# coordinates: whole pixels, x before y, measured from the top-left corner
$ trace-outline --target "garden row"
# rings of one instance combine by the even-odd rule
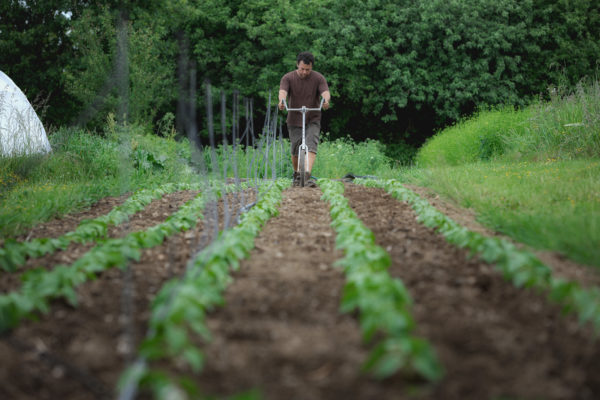
[[[223,302],[223,293],[240,260],[247,257],[257,235],[270,217],[276,214],[282,191],[289,183],[276,180],[272,185],[263,185],[259,202],[248,212],[243,214],[238,225],[226,231],[216,240],[189,260],[183,274],[164,285],[154,300],[147,333],[135,362],[124,374],[120,391],[121,399],[134,398],[139,387],[149,387],[157,398],[177,397],[184,391],[196,396],[200,390],[189,379],[175,378],[160,367],[169,364],[185,365],[191,374],[199,373],[204,363],[204,355],[196,337],[207,339],[211,336],[204,320],[209,310]],[[379,377],[391,376],[399,370],[410,370],[431,381],[439,381],[443,375],[443,369],[429,343],[415,335],[415,323],[410,312],[412,301],[403,283],[389,276],[390,257],[386,250],[376,245],[374,234],[358,219],[343,194],[344,188],[342,183],[320,179],[319,184],[330,207],[337,246],[344,251],[344,257],[337,262],[344,270],[347,282],[343,292],[342,311],[351,312],[358,309],[360,325],[365,341],[379,340],[365,366]],[[65,298],[75,306],[77,301],[74,287],[110,268],[126,268],[131,261],[139,259],[142,250],[159,245],[167,236],[190,229],[202,216],[202,210],[213,194],[220,195],[222,190],[213,187],[193,199],[162,223],[146,230],[131,233],[121,239],[106,239],[106,225],[121,223],[137,209],[143,208],[136,195],[104,217],[83,224],[75,231],[64,235],[61,240],[70,241],[82,240],[99,242],[96,246],[70,266],[58,266],[50,270],[33,270],[24,274],[22,289],[0,296],[0,330],[5,332],[15,327],[22,319],[48,310],[52,299]],[[578,284],[553,278],[549,269],[531,254],[501,239],[485,237],[463,228],[395,181],[360,181],[364,185],[381,187],[400,200],[412,204],[422,223],[439,231],[453,244],[467,248],[488,262],[497,265],[505,277],[518,286],[532,287],[549,291],[551,297],[578,314],[582,322],[591,321],[597,330],[600,326],[600,298],[597,289],[582,289]],[[9,242],[12,270],[22,263],[22,258],[43,254],[41,250],[27,250],[31,244]],[[44,252],[66,247],[57,240],[57,244],[50,245]],[[172,186],[165,186],[162,191],[179,190]],[[43,239],[30,242],[43,243]]]
[[[214,196],[220,197],[222,189],[220,185],[212,185],[188,202],[163,222],[148,229],[130,233],[122,238],[106,238],[108,225],[116,225],[126,221],[129,216],[142,209],[153,200],[167,193],[179,190],[199,189],[200,185],[176,184],[168,184],[152,190],[143,190],[133,195],[123,204],[116,207],[108,214],[91,220],[83,221],[76,230],[57,238],[43,238],[22,242],[8,241],[1,253],[3,264],[8,271],[13,271],[25,262],[27,257],[36,257],[65,248],[73,241],[82,242],[98,242],[95,246],[71,265],[60,265],[51,269],[37,268],[28,271],[21,276],[22,284],[20,290],[0,295],[0,332],[5,332],[16,326],[23,317],[32,317],[36,311],[47,312],[51,301],[62,297],[75,306],[77,302],[75,287],[103,271],[115,267],[124,268],[130,261],[139,259],[142,250],[159,245],[168,236],[190,229],[202,216],[202,211],[207,201],[213,200]],[[235,189],[233,186],[225,186],[225,191]]]
[[[468,249],[472,254],[480,257],[488,263],[493,264],[498,268],[505,278],[518,287],[534,288],[548,293],[550,299],[562,305],[565,311],[577,313],[581,323],[591,323],[596,332],[600,332],[600,289],[595,287],[586,289],[581,287],[579,283],[553,277],[551,269],[546,265],[530,251],[520,249],[514,244],[505,239],[494,237],[488,237],[463,227],[436,209],[418,195],[395,180],[380,181],[360,179],[356,182],[366,186],[382,188],[399,200],[410,204],[418,216],[418,220],[426,226],[436,230],[445,237],[447,241],[459,247]]]

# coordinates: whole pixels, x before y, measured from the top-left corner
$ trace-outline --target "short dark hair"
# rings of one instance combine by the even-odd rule
[[[301,61],[305,64],[310,65],[310,64],[314,65],[314,55],[311,53],[307,51],[303,52],[302,52],[297,55],[297,64],[301,63],[299,62]]]

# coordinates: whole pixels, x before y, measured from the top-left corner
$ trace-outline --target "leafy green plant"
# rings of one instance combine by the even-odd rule
[[[29,271],[23,275],[23,284],[21,290],[0,296],[0,333],[13,328],[23,317],[33,317],[35,311],[48,312],[50,300],[64,297],[69,303],[76,305],[77,300],[74,288],[104,270],[115,267],[124,267],[132,260],[139,260],[142,249],[157,246],[167,237],[177,232],[188,230],[195,225],[198,219],[202,217],[202,210],[208,197],[207,193],[201,192],[196,197],[185,204],[175,213],[167,218],[164,222],[142,231],[133,232],[122,238],[109,239],[93,248],[70,266],[57,266],[53,270],[37,269]],[[220,195],[221,191],[220,186],[206,189]]]
[[[240,260],[246,257],[254,246],[254,239],[269,218],[277,214],[277,207],[281,200],[281,191],[290,184],[289,180],[280,179],[267,188],[263,186],[259,199],[253,208],[242,216],[238,225],[222,233],[220,237],[197,255],[189,264],[183,277],[174,279],[166,283],[161,289],[153,303],[148,335],[140,347],[140,360],[123,373],[120,386],[122,391],[130,391],[141,385],[149,387],[157,398],[163,398],[164,392],[193,394],[200,392],[191,381],[182,386],[181,381],[155,368],[151,368],[146,361],[175,360],[181,365],[187,366],[196,374],[203,368],[204,356],[201,350],[195,343],[192,335],[198,335],[205,340],[210,340],[210,333],[205,322],[206,313],[216,306],[223,304],[223,292],[232,279],[228,271],[238,269]],[[159,377],[159,385],[154,377]]]
[[[389,254],[375,243],[375,236],[358,218],[343,195],[344,187],[342,183],[320,178],[317,182],[324,192],[323,196],[330,204],[330,211],[333,226],[337,233],[336,246],[344,250],[344,257],[336,263],[343,267],[346,275],[346,284],[344,288],[342,303],[342,311],[347,312],[358,310],[360,314],[360,324],[364,339],[370,342],[378,332],[383,334],[383,339],[376,345],[364,367],[378,377],[383,378],[391,375],[400,370],[411,370],[431,381],[437,381],[443,377],[443,369],[428,342],[413,335],[415,323],[410,313],[411,298],[401,280],[391,278],[387,271],[391,262]]]
[[[137,148],[132,154],[133,162],[133,166],[138,169],[145,170],[150,170],[153,168],[164,168],[167,157],[164,155],[160,155],[158,156],[153,153],[143,149]]]
[[[519,249],[512,243],[504,239],[486,236],[469,230],[463,227],[436,209],[418,195],[395,180],[380,181],[359,179],[355,182],[371,187],[378,187],[384,189],[401,201],[409,203],[418,215],[418,220],[428,227],[436,229],[451,243],[463,248],[467,248],[474,254],[478,255],[487,262],[496,266],[505,278],[518,287],[536,288],[547,292],[551,300],[555,301],[562,305],[566,311],[573,311],[579,316],[580,324],[590,322],[596,331],[600,331],[600,290],[596,288],[584,289],[577,283],[554,278],[549,267],[543,264],[535,255],[528,251]]]
[[[157,188],[151,189],[143,189],[135,193],[122,204],[117,206],[106,215],[90,220],[85,220],[81,222],[75,231],[69,232],[57,238],[38,238],[24,242],[18,242],[12,239],[7,239],[3,248],[0,248],[0,267],[6,271],[12,272],[25,263],[28,258],[36,258],[53,252],[59,249],[66,249],[71,242],[84,243],[93,241],[106,237],[109,226],[116,226],[127,220],[129,216],[141,210],[153,200],[161,197],[166,194],[181,190],[200,190],[200,185],[167,183]]]

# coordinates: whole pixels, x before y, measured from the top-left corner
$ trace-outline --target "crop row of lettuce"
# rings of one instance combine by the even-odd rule
[[[390,376],[400,370],[416,373],[431,381],[438,381],[443,375],[443,369],[437,358],[431,345],[426,341],[413,335],[415,324],[410,312],[412,301],[407,290],[401,281],[390,276],[387,270],[391,263],[390,255],[383,249],[375,244],[374,234],[363,224],[349,205],[347,198],[343,197],[344,187],[342,183],[329,180],[320,179],[318,183],[324,193],[323,198],[329,202],[332,225],[337,232],[336,246],[344,251],[345,256],[336,263],[343,267],[346,277],[342,301],[342,311],[347,312],[358,310],[361,329],[365,341],[369,342],[378,334],[382,334],[383,338],[375,347],[365,365],[365,369],[373,372],[375,376],[382,377]]]
[[[76,287],[82,283],[94,277],[99,273],[110,268],[118,267],[125,268],[131,260],[139,260],[142,249],[154,247],[161,244],[165,238],[177,233],[194,227],[202,215],[205,204],[214,194],[221,196],[221,189],[217,187],[210,187],[186,203],[176,212],[170,216],[163,222],[145,230],[133,232],[122,238],[113,238],[102,241],[69,266],[60,264],[51,270],[41,268],[30,270],[23,274],[22,279],[23,283],[19,291],[14,291],[0,296],[0,333],[13,329],[24,317],[34,317],[36,312],[48,312],[51,300],[63,298],[75,306],[77,302]],[[235,187],[225,187],[225,190],[235,190]]]
[[[418,220],[426,226],[435,229],[445,237],[447,241],[459,247],[469,249],[472,254],[476,254],[488,263],[493,264],[500,270],[504,277],[518,287],[526,287],[535,288],[548,293],[551,299],[562,305],[565,311],[575,312],[582,324],[590,322],[598,333],[600,329],[600,292],[599,288],[584,289],[577,282],[567,281],[553,277],[550,269],[531,252],[517,248],[514,244],[502,238],[490,237],[471,231],[457,223],[436,209],[418,195],[395,180],[373,180],[357,179],[356,182],[366,186],[382,188],[401,201],[409,203],[418,215]]]
[[[109,226],[116,226],[128,220],[131,215],[142,210],[154,200],[173,192],[184,190],[199,190],[201,185],[184,183],[167,183],[156,188],[139,190],[130,197],[122,204],[114,208],[107,214],[94,219],[82,221],[76,229],[57,238],[37,238],[29,241],[19,242],[13,239],[7,239],[3,248],[0,248],[0,266],[4,271],[12,272],[25,263],[28,258],[35,258],[52,253],[60,249],[65,250],[71,242],[82,243],[92,242],[107,237]]]
[[[247,257],[254,245],[254,239],[261,230],[268,219],[277,214],[277,208],[281,201],[283,189],[289,185],[289,180],[284,179],[276,181],[259,195],[259,199],[252,209],[241,216],[240,223],[231,229],[224,231],[219,238],[196,255],[188,265],[185,274],[166,283],[161,289],[153,303],[148,333],[140,348],[138,360],[122,376],[120,398],[125,399],[133,398],[139,386],[148,387],[154,394],[155,398],[186,398],[183,392],[194,397],[198,395],[199,390],[190,379],[184,377],[176,378],[157,368],[153,368],[150,362],[161,363],[170,359],[171,364],[197,373],[203,368],[204,356],[198,344],[198,337],[208,342],[210,337],[205,318],[208,311],[223,303],[223,292],[232,279],[229,271],[238,269],[240,260]]]

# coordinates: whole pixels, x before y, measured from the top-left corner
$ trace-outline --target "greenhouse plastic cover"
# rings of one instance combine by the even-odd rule
[[[0,156],[9,156],[26,155],[38,153],[46,153],[51,151],[51,147],[47,137],[46,132],[39,118],[24,94],[7,75],[0,71]]]

